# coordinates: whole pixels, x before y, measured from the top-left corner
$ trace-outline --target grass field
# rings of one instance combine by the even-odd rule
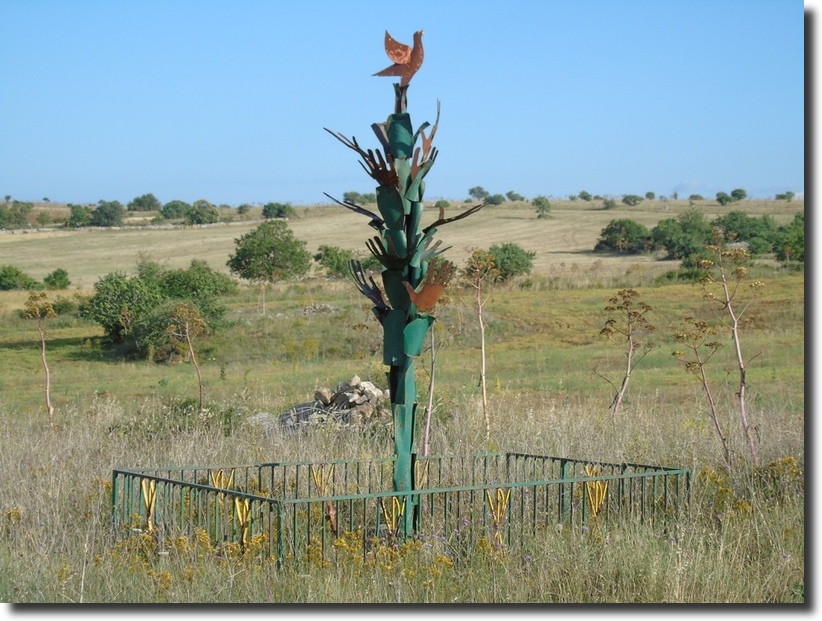
[[[198,343],[208,408],[200,414],[186,405],[198,394],[193,366],[118,359],[103,347],[98,326],[69,315],[49,321],[47,346],[56,427],[49,427],[36,325],[17,316],[27,294],[0,291],[0,446],[0,473],[0,600],[15,602],[763,602],[804,602],[804,394],[804,275],[763,260],[753,273],[767,285],[746,315],[742,340],[748,361],[748,403],[763,466],[753,468],[740,429],[734,394],[738,382],[729,337],[709,364],[709,376],[738,465],[727,474],[701,386],[670,354],[677,346],[672,336],[686,315],[712,320],[696,284],[660,284],[655,277],[677,266],[648,257],[610,257],[591,253],[599,232],[614,217],[630,217],[650,226],[689,207],[686,203],[647,202],[606,212],[580,203],[555,203],[551,218],[539,221],[527,204],[495,207],[441,229],[437,237],[453,247],[445,255],[459,263],[471,248],[512,240],[537,253],[531,281],[494,289],[486,307],[491,438],[487,443],[479,394],[479,342],[470,291],[451,286],[435,325],[438,350],[431,442],[433,453],[511,450],[611,461],[629,461],[694,468],[696,474],[693,506],[673,531],[639,523],[598,533],[558,531],[545,537],[543,554],[500,558],[480,549],[470,561],[457,563],[445,550],[408,547],[391,551],[393,562],[369,565],[348,559],[298,575],[214,554],[208,547],[160,556],[155,551],[114,545],[109,530],[108,485],[112,468],[380,456],[392,454],[390,428],[313,429],[303,434],[269,433],[244,423],[253,413],[281,411],[355,374],[385,387],[384,368],[380,361],[381,331],[353,284],[315,278],[307,283],[275,285],[262,316],[256,291],[244,287],[226,301],[232,326]],[[89,290],[98,277],[116,269],[132,273],[140,252],[176,268],[198,258],[223,271],[234,239],[258,223],[250,221],[201,228],[47,231],[0,235],[1,264],[10,263],[39,278],[62,266],[74,283],[66,295]],[[614,391],[600,376],[619,382],[623,354],[600,336],[608,298],[621,287],[634,287],[652,308],[655,347],[636,369],[618,420],[607,408]],[[303,207],[289,225],[313,253],[320,244],[361,249],[369,232],[364,219],[339,207]],[[789,221],[803,204],[747,201],[744,209],[753,215],[771,212],[780,224]],[[424,403],[430,353],[425,351],[418,366],[419,402]],[[710,218],[726,208],[704,204]],[[306,313],[313,304],[325,312]]]

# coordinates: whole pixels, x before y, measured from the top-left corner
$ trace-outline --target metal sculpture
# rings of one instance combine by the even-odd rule
[[[423,60],[422,29],[414,34],[413,47],[399,43],[385,31],[385,50],[394,64],[373,75],[380,76],[400,76],[400,82],[394,84],[395,98],[394,111],[385,122],[371,124],[382,149],[363,149],[354,137],[349,138],[326,129],[332,135],[361,157],[360,165],[377,184],[377,214],[349,201],[335,201],[347,208],[368,218],[368,224],[379,234],[366,242],[367,247],[383,267],[381,273],[382,289],[358,261],[351,261],[351,271],[357,287],[374,305],[372,311],[384,329],[383,361],[389,368],[388,375],[394,430],[395,465],[393,479],[394,491],[411,492],[415,485],[415,461],[414,432],[417,406],[414,358],[421,354],[425,337],[436,318],[431,314],[455,270],[452,262],[440,259],[430,270],[431,262],[449,248],[440,248],[441,242],[432,243],[438,226],[467,217],[483,206],[478,205],[447,219],[442,208],[437,220],[428,227],[422,228],[424,180],[436,160],[438,150],[431,145],[439,123],[439,103],[436,120],[427,136],[425,131],[430,125],[427,121],[415,133],[407,109],[407,91],[411,79],[421,66]],[[414,495],[408,495],[400,505],[397,534],[403,536],[415,531],[417,506]]]

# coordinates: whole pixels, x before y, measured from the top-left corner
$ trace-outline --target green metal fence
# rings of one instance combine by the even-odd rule
[[[230,544],[242,551],[251,550],[282,565],[330,558],[337,540],[344,536],[359,538],[363,556],[381,542],[389,543],[402,536],[404,506],[418,506],[413,536],[436,538],[452,550],[470,550],[482,539],[499,548],[521,547],[544,530],[562,525],[582,527],[591,524],[605,526],[623,520],[647,521],[673,518],[686,506],[690,492],[691,470],[635,464],[620,464],[516,453],[495,453],[464,456],[432,456],[418,459],[414,465],[418,503],[405,503],[409,492],[392,492],[393,458],[320,462],[295,462],[232,466],[113,470],[112,516],[116,537],[123,538],[137,532],[150,532],[170,542],[179,537],[206,537],[216,545]]]

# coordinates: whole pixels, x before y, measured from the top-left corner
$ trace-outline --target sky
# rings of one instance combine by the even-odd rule
[[[300,205],[329,203],[324,192],[341,199],[345,191],[374,192],[374,183],[359,166],[357,156],[322,129],[329,128],[374,149],[379,145],[370,127],[393,112],[393,78],[371,75],[391,64],[383,47],[384,31],[409,44],[415,30],[424,29],[425,61],[408,90],[408,109],[415,127],[435,120],[438,100],[442,111],[434,143],[440,153],[426,180],[426,199],[464,200],[475,185],[494,193],[563,198],[583,190],[605,196],[646,193],[713,196],[742,187],[752,198],[805,190],[804,10],[799,0],[416,0],[406,3],[363,0],[229,0],[1,0],[0,11],[0,195],[20,200],[84,203],[113,200],[125,203],[152,192],[160,201],[205,199],[217,204],[284,202]]]

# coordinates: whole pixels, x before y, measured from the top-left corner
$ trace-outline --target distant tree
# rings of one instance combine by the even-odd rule
[[[311,254],[305,249],[306,243],[295,238],[284,220],[269,220],[239,238],[235,239],[236,250],[230,256],[226,266],[241,278],[260,284],[263,300],[263,313],[265,313],[264,292],[267,285],[278,281],[301,277],[309,272],[311,264]]]
[[[617,219],[611,221],[601,232],[600,237],[594,249],[597,252],[613,252],[625,254],[636,254],[649,251],[652,245],[651,235],[647,227],[630,219]]]
[[[603,200],[603,209],[608,210],[615,209],[618,205],[615,199],[612,198],[608,198]]]
[[[547,197],[541,195],[534,198],[531,202],[535,208],[537,213],[537,218],[540,219],[547,218],[550,213],[551,209],[551,204]]]
[[[67,289],[71,283],[66,270],[62,268],[57,268],[43,279],[44,283],[48,288],[53,290],[58,289]]]
[[[494,206],[499,205],[505,202],[505,197],[501,194],[493,194],[495,195],[490,195],[485,198],[485,204]]]
[[[723,206],[733,201],[731,196],[724,192],[718,192],[716,195],[716,200]]]
[[[38,224],[44,227],[52,221],[52,217],[48,211],[39,211],[35,218]]]
[[[111,201],[100,200],[97,207],[93,211],[91,215],[91,225],[99,227],[108,227],[121,226],[123,222],[125,210],[121,203],[117,200]]]
[[[363,204],[376,203],[377,198],[375,193],[361,193],[354,191],[344,192],[343,197],[344,201],[351,202],[357,204]]]
[[[589,202],[593,199],[592,195],[588,192],[584,190],[578,193],[578,197],[582,200],[588,202]]]
[[[520,201],[521,202],[526,200],[524,196],[513,191],[510,191],[506,193],[506,195],[507,199],[512,202]]]
[[[643,201],[643,198],[637,195],[625,195],[622,199],[623,203],[629,206],[635,206],[639,204]]]
[[[262,215],[264,219],[279,218],[290,218],[295,216],[296,212],[292,206],[288,204],[270,202],[263,205]]]
[[[705,252],[705,247],[712,241],[712,229],[704,214],[696,209],[689,209],[675,218],[662,219],[651,231],[651,237],[656,247],[665,250],[667,259],[678,259],[682,261],[682,266],[688,268],[695,268],[700,258]]]
[[[672,195],[673,200],[678,200],[678,192],[673,192]]]
[[[172,220],[170,219],[184,218],[193,205],[180,200],[173,200],[164,204],[162,208],[162,216],[166,219]]]
[[[568,196],[568,200],[572,202],[575,202],[578,198],[579,197],[575,194],[569,194]]]
[[[85,206],[73,204],[68,204],[70,211],[70,215],[65,225],[71,228],[76,228],[90,226],[92,221],[92,208]]]
[[[528,275],[531,271],[536,253],[527,251],[517,244],[512,242],[508,242],[500,245],[496,244],[491,246],[488,252],[493,258],[494,262],[494,266],[497,271],[496,280],[503,282],[508,282],[521,275]]]
[[[805,242],[804,219],[804,212],[795,215],[793,220],[789,224],[779,228],[777,241],[775,244],[775,255],[778,260],[788,262],[793,261],[804,262],[805,257],[804,250]]]
[[[33,203],[14,200],[10,205],[7,201],[4,205],[0,205],[0,228],[5,229],[15,229],[28,227],[28,217],[33,208]]]
[[[237,209],[238,214],[240,215],[244,215],[250,212],[251,208],[251,205],[244,203],[240,205],[239,205]]]
[[[645,198],[647,200],[654,200],[655,198],[655,193],[651,191],[647,192],[646,191]]]
[[[446,200],[437,200],[434,205],[434,207],[438,209],[443,208],[441,209],[446,209],[450,207],[450,203]]]
[[[161,211],[163,206],[157,198],[153,194],[149,193],[137,197],[127,204],[128,211]]]
[[[703,196],[698,194],[692,194],[688,197],[690,201],[701,201],[705,200]]]
[[[775,200],[784,200],[788,202],[791,202],[795,196],[796,196],[794,192],[789,191],[787,192],[775,195]]]
[[[206,200],[201,199],[194,202],[184,216],[187,224],[195,225],[206,224],[212,224],[219,221],[219,212],[215,206]]]
[[[480,186],[476,186],[469,189],[468,192],[469,196],[474,200],[482,202],[488,197],[490,196],[490,193]]]
[[[739,242],[748,242],[748,251],[754,254],[762,254],[771,252],[778,239],[778,228],[772,216],[766,214],[759,218],[753,217],[741,211],[732,211],[711,221],[711,226],[721,231],[721,238],[724,243]]]
[[[746,190],[740,188],[736,188],[731,193],[731,197],[734,202],[741,201],[747,198]]]

